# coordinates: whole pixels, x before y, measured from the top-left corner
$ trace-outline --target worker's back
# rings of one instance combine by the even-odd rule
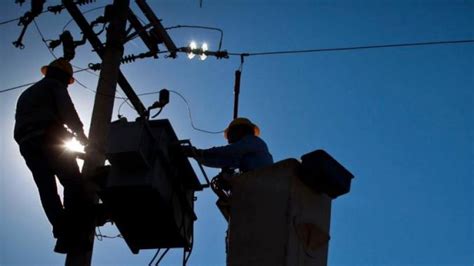
[[[63,123],[78,128],[82,128],[82,124],[75,110],[70,97],[67,91],[67,85],[55,79],[49,78],[44,78],[23,92],[18,100],[15,118],[16,120],[14,134],[15,139],[19,141],[26,135],[33,133],[43,133],[52,126],[57,126],[62,127]]]
[[[240,169],[242,172],[246,172],[273,164],[273,158],[269,151],[266,143],[260,138],[256,136],[251,135],[248,135],[239,141],[243,143],[243,145],[252,146],[252,147],[248,149],[254,151],[247,153],[242,157]]]

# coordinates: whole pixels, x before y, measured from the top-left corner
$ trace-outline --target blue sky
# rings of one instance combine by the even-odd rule
[[[351,171],[355,176],[351,193],[333,201],[329,265],[472,265],[474,261],[473,205],[474,143],[474,44],[434,46],[259,57],[247,57],[243,70],[240,113],[257,123],[275,159],[297,158],[315,149],[325,149]],[[165,27],[181,24],[218,27],[224,30],[223,48],[233,52],[250,52],[337,47],[414,42],[474,39],[474,4],[473,0],[455,1],[227,1],[205,0],[200,10],[198,1],[149,1]],[[0,265],[62,265],[65,257],[51,252],[54,245],[48,222],[40,205],[37,189],[12,137],[15,105],[22,89],[0,94]],[[121,68],[138,94],[165,88],[180,91],[190,102],[195,124],[207,130],[222,130],[232,117],[234,71],[239,67],[239,58],[191,60],[182,55],[174,60],[165,58],[142,60]],[[0,26],[1,90],[41,79],[40,67],[53,59],[33,26],[26,33],[24,50],[15,49],[11,43],[17,38],[21,28],[12,23]],[[214,204],[216,197],[208,190],[197,194],[195,233],[195,246],[189,265],[225,265],[224,238],[226,224]],[[170,103],[160,116],[170,120],[180,139],[191,139],[196,146],[205,147],[225,144],[223,136],[205,134],[192,130],[184,102],[172,94]],[[134,256],[121,239],[96,241],[93,260],[94,265],[146,265],[155,251],[143,251]],[[218,33],[199,30],[177,29],[169,32],[178,47],[185,46],[192,40],[208,43],[212,51],[218,48]],[[94,98],[93,93],[76,84],[70,88],[70,93],[88,130]],[[70,17],[65,11],[61,15],[43,14],[37,21],[47,40],[56,38]],[[0,21],[21,16],[29,6],[18,7],[7,1],[1,3]],[[78,49],[74,64],[80,66],[100,62],[88,45]],[[91,89],[96,89],[97,77],[88,73],[77,73],[77,79]],[[137,40],[126,45],[126,54],[144,52],[146,47]],[[162,265],[180,265],[180,252],[176,251],[165,258]],[[118,233],[111,225],[101,231],[111,235]],[[104,5],[110,1],[98,1],[82,10]],[[127,106],[122,110],[131,120],[135,114]],[[141,98],[146,105],[151,104],[156,98],[148,96]],[[73,22],[69,27],[75,37],[80,35]],[[93,20],[101,11],[86,15]],[[117,113],[118,100],[115,106],[114,119]],[[218,172],[209,169],[210,176]],[[46,5],[57,4],[49,0]]]

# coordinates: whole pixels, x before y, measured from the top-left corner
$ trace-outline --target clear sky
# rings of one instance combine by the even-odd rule
[[[316,149],[325,149],[355,175],[351,193],[333,201],[329,265],[474,265],[473,207],[474,141],[474,44],[449,45],[272,56],[247,58],[243,69],[240,114],[248,117],[258,124],[275,160],[295,158]],[[473,0],[401,1],[322,1],[318,0],[230,1],[204,0],[200,9],[198,0],[149,1],[165,27],[181,24],[217,27],[224,29],[223,48],[233,52],[245,52],[340,47],[394,43],[474,39],[474,4]],[[62,265],[65,257],[52,252],[54,244],[50,226],[42,210],[35,185],[12,137],[16,101],[22,89],[0,94],[0,265]],[[207,130],[222,130],[232,118],[233,84],[234,71],[239,67],[239,58],[191,60],[182,55],[175,60],[163,58],[142,60],[120,67],[138,94],[165,88],[180,91],[190,102],[195,124]],[[33,26],[28,29],[24,40],[25,50],[15,49],[11,43],[20,34],[20,27],[12,23],[0,26],[0,90],[41,79],[39,68],[53,59]],[[225,265],[224,241],[226,224],[215,206],[216,196],[209,190],[197,194],[195,233],[195,246],[189,265]],[[226,144],[222,136],[205,134],[192,130],[184,102],[172,94],[170,103],[160,116],[169,119],[181,139],[191,139],[196,146],[203,147]],[[134,256],[120,238],[95,243],[93,265],[146,265],[155,251],[143,251]],[[193,29],[177,29],[169,32],[178,47],[185,46],[192,40],[208,43],[212,51],[217,49],[219,33]],[[76,84],[70,88],[70,93],[88,132],[94,94]],[[60,15],[44,14],[36,20],[46,39],[56,39],[70,17],[64,10]],[[0,21],[20,16],[29,8],[29,4],[19,7],[12,1],[1,1]],[[74,64],[83,67],[100,61],[88,45],[78,48]],[[89,88],[97,89],[97,77],[88,73],[77,73],[77,79]],[[144,52],[145,47],[138,39],[126,45],[126,54]],[[180,252],[175,251],[161,265],[180,265]],[[81,7],[84,11],[110,2],[98,1],[94,4]],[[125,105],[122,112],[133,120],[135,113]],[[106,226],[102,232],[111,235],[118,233],[114,227]],[[78,28],[72,22],[68,29],[79,39]],[[153,95],[141,98],[147,106],[155,100]],[[101,11],[86,14],[93,20]],[[56,5],[58,1],[47,1],[46,5]],[[133,0],[132,7],[142,17]],[[118,99],[114,113],[114,120],[117,114]],[[209,168],[209,175],[218,173]]]

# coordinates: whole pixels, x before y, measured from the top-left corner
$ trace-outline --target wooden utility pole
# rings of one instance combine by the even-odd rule
[[[87,197],[92,200],[97,201],[97,188],[90,179],[97,167],[103,166],[105,159],[104,155],[109,125],[112,117],[114,98],[110,95],[115,95],[119,72],[120,60],[123,54],[123,42],[125,38],[126,30],[125,32],[129,4],[129,0],[114,0],[113,5],[113,13],[107,33],[105,50],[103,54],[102,67],[100,74],[93,110],[89,135],[90,142],[86,158],[83,169],[83,175],[86,183],[87,191]],[[77,266],[91,265],[92,253],[92,248],[88,251],[76,251],[68,253],[66,260],[66,265],[79,265]],[[95,225],[88,226],[92,231],[88,232],[92,247],[93,247]],[[75,5],[72,1],[64,0],[65,5]]]

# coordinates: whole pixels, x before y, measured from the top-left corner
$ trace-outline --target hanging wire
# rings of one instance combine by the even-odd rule
[[[154,265],[156,266],[159,265],[159,264],[164,257],[170,249],[171,248],[167,248],[160,256],[159,258]],[[152,259],[149,263],[148,266],[152,266],[154,261],[158,255],[161,250],[161,248],[158,248],[156,252]]]
[[[389,48],[402,47],[421,46],[440,45],[455,44],[474,43],[474,39],[468,39],[464,40],[457,40],[441,41],[421,42],[407,43],[389,44],[381,45],[359,46],[350,47],[332,48],[309,49],[303,50],[297,50],[275,51],[263,52],[241,53],[228,53],[229,55],[236,56],[257,56],[274,55],[291,54],[308,53],[325,52],[338,51],[359,50],[370,49]]]
[[[117,113],[118,111],[118,116],[121,117],[121,112],[120,114],[122,106],[126,103],[134,110],[137,110],[127,102],[130,100],[128,98],[124,98],[122,103],[120,104]],[[160,92],[158,91],[156,92],[151,92],[139,94],[136,95],[138,96],[143,96],[157,94]]]
[[[199,128],[194,124],[194,120],[193,119],[192,114],[189,103],[185,97],[180,93],[176,91],[172,90],[169,90],[170,92],[175,94],[179,96],[185,103],[187,108],[191,126],[194,130],[209,134],[220,134],[224,132],[224,130],[216,131],[212,131],[206,130]],[[121,112],[121,110],[124,104],[130,100],[127,97],[120,105],[117,112],[119,117],[122,117]],[[148,95],[159,94],[159,91],[154,91],[156,92],[151,92],[139,94],[136,95],[138,96],[144,96]]]
[[[188,102],[184,96],[178,92],[173,90],[168,90],[171,92],[177,95],[185,102],[187,107],[188,113],[190,120],[191,126],[194,130],[209,134],[220,134],[224,132],[224,130],[214,131],[212,131],[201,129],[195,126],[192,116],[192,115],[189,103]]]
[[[158,248],[156,252],[151,260],[148,265],[148,266],[152,266],[154,261],[159,253],[161,249],[162,248]]]
[[[101,228],[97,226],[95,232],[95,236],[98,241],[103,241],[103,239],[111,239],[122,238],[124,237],[120,234],[114,235],[116,236],[103,235],[100,229]]]
[[[155,266],[158,266],[159,264],[170,249],[171,248],[167,248],[164,252],[159,258],[155,264]]]
[[[101,6],[87,10],[83,12],[82,13],[82,14],[86,14],[97,10],[105,8],[108,5],[105,5]],[[62,32],[64,32],[66,30],[70,23],[71,23],[75,20],[74,19],[70,19],[63,27]]]
[[[36,29],[40,36],[42,41],[45,45],[52,56],[56,59],[57,59],[57,57],[49,46],[47,42],[47,40],[45,40],[44,36],[38,25],[35,18],[34,20],[33,18],[33,22],[34,24]]]

